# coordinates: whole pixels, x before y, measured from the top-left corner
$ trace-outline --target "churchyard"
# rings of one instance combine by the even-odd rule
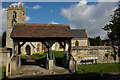
[[[85,74],[94,74],[92,73],[98,74],[102,74],[100,73],[107,74],[114,74],[115,73],[116,74],[120,72],[120,68],[119,70],[120,64],[118,63],[99,63],[95,64],[78,64],[77,67],[77,71],[76,75],[72,75],[72,77]],[[43,52],[45,53],[35,53],[32,55],[31,55],[35,61],[36,58],[37,59],[41,59],[46,57],[47,52]],[[54,56],[57,58],[63,58],[64,53],[61,51],[53,51]],[[5,67],[0,67],[0,72],[1,70],[2,74],[0,78],[2,79],[3,78],[4,80],[5,74]],[[21,54],[21,59],[26,59],[27,58],[26,55]],[[91,75],[95,77],[97,76],[95,75]]]

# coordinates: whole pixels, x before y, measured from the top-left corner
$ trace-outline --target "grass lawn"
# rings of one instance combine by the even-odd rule
[[[118,63],[99,63],[97,64],[82,65],[78,65],[78,73],[109,73],[116,72],[120,72],[120,64]]]
[[[63,58],[64,56],[64,52],[62,51],[52,51],[52,54],[57,58]]]
[[[47,53],[48,52],[43,52],[42,54],[36,53],[31,56],[35,59],[41,59],[46,57]],[[64,52],[62,51],[52,51],[52,54],[57,58],[63,58],[64,56]]]
[[[41,59],[46,57],[47,53],[43,52],[45,53],[39,54],[40,53],[32,54],[33,59]]]

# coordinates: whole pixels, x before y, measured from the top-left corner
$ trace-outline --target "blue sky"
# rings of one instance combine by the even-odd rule
[[[61,10],[63,8],[69,8],[71,5],[76,4],[79,2],[23,2],[24,4],[24,6],[22,6],[26,8],[26,15],[30,17],[30,20],[27,21],[27,23],[38,23],[49,24],[53,22],[55,22],[61,24],[69,24],[67,19],[63,16],[62,17]],[[10,3],[6,2],[5,2],[2,4],[3,8],[7,8],[5,7],[9,4],[15,4],[11,2]],[[32,8],[36,6],[40,6],[37,8]]]
[[[110,14],[111,15],[112,15],[114,10],[117,8],[116,3],[112,0],[110,0],[114,2],[89,2],[85,0],[83,0],[79,2],[21,2],[23,3],[23,7],[26,8],[27,22],[25,23],[33,23],[50,24],[69,24],[71,29],[86,29],[87,32],[89,37],[92,37],[101,36],[102,39],[105,39],[107,35],[106,36],[106,32],[102,30],[102,26],[103,27],[108,23],[111,18]],[[19,5],[19,3],[8,2],[4,2],[3,1],[2,6],[3,11],[6,8],[7,8],[7,4],[14,5]],[[5,13],[8,13],[4,11],[3,12],[2,22],[3,32],[5,29],[5,25],[6,27],[5,21],[6,23],[5,17],[6,17]]]

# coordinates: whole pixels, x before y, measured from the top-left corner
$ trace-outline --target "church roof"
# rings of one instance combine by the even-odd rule
[[[11,38],[25,38],[23,37],[28,38],[72,38],[71,30],[70,29],[69,25],[65,25],[51,24],[32,24],[22,23],[18,23],[16,24],[15,24],[11,34]]]
[[[76,38],[88,38],[87,34],[85,30],[86,29],[72,29],[71,32],[73,36],[74,40]]]

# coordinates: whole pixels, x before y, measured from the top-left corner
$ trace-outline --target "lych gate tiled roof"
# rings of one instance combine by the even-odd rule
[[[73,38],[88,38],[87,34],[85,30],[86,29],[72,29],[71,32],[73,36]]]
[[[55,37],[59,38],[57,37],[63,38],[61,37],[65,38],[63,37],[71,38],[72,37],[69,25],[65,25],[51,24],[30,24],[22,23],[19,23],[15,24],[15,25],[11,34],[11,38],[19,38],[17,37],[22,38],[20,37],[25,38],[23,37],[28,38],[32,38],[30,37],[35,38],[45,38],[48,37],[46,38],[51,37]]]

